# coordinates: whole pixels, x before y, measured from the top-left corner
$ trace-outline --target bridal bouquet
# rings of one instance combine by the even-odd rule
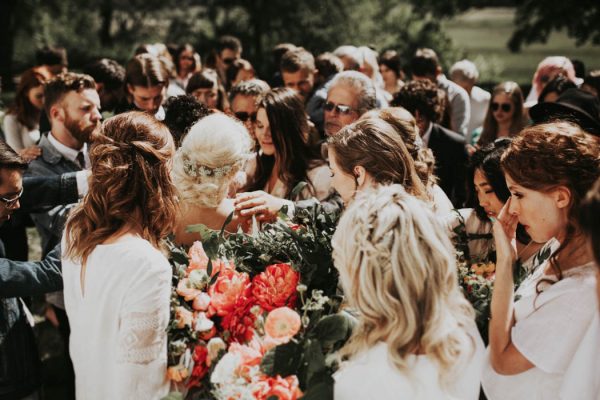
[[[199,233],[202,239],[187,250],[171,245],[171,262],[174,268],[171,307],[171,322],[168,330],[169,342],[169,359],[168,376],[176,390],[168,398],[237,399],[318,399],[332,398],[333,381],[331,376],[336,366],[334,357],[328,357],[343,345],[351,333],[353,318],[348,314],[339,311],[341,299],[337,294],[337,274],[331,258],[331,237],[335,230],[337,216],[325,213],[319,204],[311,208],[297,211],[293,222],[283,212],[277,221],[264,227],[260,232],[250,235],[240,232],[228,235],[198,225],[188,228]]]

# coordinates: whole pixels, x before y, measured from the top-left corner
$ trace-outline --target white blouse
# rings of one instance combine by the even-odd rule
[[[78,400],[95,399],[160,399],[168,394],[169,384],[166,378],[167,360],[167,338],[166,329],[169,319],[169,306],[171,287],[172,270],[166,258],[146,240],[134,235],[125,235],[112,244],[96,246],[88,258],[85,271],[84,293],[80,282],[81,265],[63,257],[63,273],[65,305],[71,328],[70,351],[76,378],[76,396]]]
[[[461,369],[453,380],[454,384],[449,389],[444,389],[439,382],[439,367],[425,355],[409,356],[409,373],[402,373],[393,366],[388,357],[389,352],[387,343],[381,342],[369,350],[356,356],[352,360],[342,363],[341,367],[334,375],[335,382],[334,389],[334,400],[366,400],[370,399],[385,400],[402,400],[461,399],[475,400],[479,399],[481,369],[483,361],[483,343],[477,332],[475,351],[465,368]]]
[[[31,130],[29,129],[18,121],[16,116],[12,114],[6,114],[3,120],[2,127],[5,137],[6,143],[18,152],[26,148],[36,145],[40,138],[40,132],[37,127]]]
[[[560,396],[561,388],[570,386],[567,373],[575,360],[575,355],[598,312],[596,289],[595,267],[593,262],[565,271],[563,279],[553,284],[539,283],[541,279],[557,279],[545,273],[545,263],[536,269],[521,285],[516,293],[521,297],[514,305],[515,324],[512,329],[511,336],[512,342],[519,352],[535,366],[519,374],[507,376],[496,373],[492,368],[488,357],[484,367],[482,383],[489,400],[499,399],[508,400],[514,399],[549,400],[567,398]],[[570,393],[579,399],[589,399],[580,393]],[[541,293],[536,293],[536,286],[540,289]]]

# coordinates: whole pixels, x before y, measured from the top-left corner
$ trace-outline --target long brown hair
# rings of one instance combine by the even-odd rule
[[[158,248],[160,240],[173,230],[177,209],[176,193],[170,177],[170,164],[175,151],[172,137],[167,128],[150,115],[140,112],[130,112],[118,115],[105,121],[100,132],[93,135],[93,142],[90,153],[92,172],[88,193],[83,200],[72,212],[66,226],[67,244],[66,255],[70,258],[84,263],[96,246],[127,225],[137,228],[142,237]]]
[[[480,146],[484,146],[492,142],[497,139],[498,129],[498,125],[492,111],[492,103],[496,95],[504,93],[511,99],[513,110],[513,114],[509,131],[509,136],[516,136],[526,124],[526,120],[523,107],[524,101],[522,92],[518,84],[511,81],[506,82],[503,82],[494,87],[492,94],[490,103],[484,120],[483,129],[481,136],[478,143]]]
[[[427,191],[416,170],[414,161],[407,149],[405,144],[392,125],[379,118],[367,118],[356,122],[344,128],[339,132],[328,139],[328,148],[334,151],[338,165],[348,175],[354,175],[353,170],[355,166],[363,166],[378,184],[399,184],[403,185],[407,193],[426,201],[430,201]]]
[[[598,139],[586,133],[577,126],[566,122],[547,123],[525,128],[518,137],[514,139],[503,155],[501,161],[502,168],[516,183],[528,189],[537,191],[546,192],[560,186],[567,187],[571,193],[571,203],[569,207],[565,238],[551,257],[551,265],[558,277],[562,279],[562,272],[557,259],[559,254],[581,230],[578,223],[581,202],[600,174],[600,153]]]
[[[325,163],[319,156],[317,150],[309,145],[309,128],[308,121],[301,98],[293,90],[286,88],[277,88],[266,93],[257,100],[258,108],[263,108],[266,112],[270,127],[271,135],[275,149],[275,156],[259,155],[256,174],[252,177],[246,190],[250,191],[263,189],[269,180],[275,163],[275,157],[279,158],[279,179],[285,184],[288,189],[286,196],[287,199],[296,185],[300,182],[307,182],[314,193],[314,188],[307,174],[309,169]]]
[[[33,69],[29,69],[22,73],[15,95],[15,101],[12,107],[10,108],[9,113],[15,115],[17,119],[17,121],[29,129],[33,129],[38,125],[41,114],[41,110],[37,109],[29,100],[29,91],[32,89],[43,85],[45,81],[44,76],[38,73]]]

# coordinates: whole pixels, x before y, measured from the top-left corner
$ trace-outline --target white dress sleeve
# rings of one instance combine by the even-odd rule
[[[589,275],[566,278],[554,284],[548,289],[540,294],[521,299],[515,306],[517,321],[511,333],[513,343],[520,353],[538,368],[547,373],[565,373],[597,310],[595,288],[590,278],[595,282],[594,277]],[[517,309],[521,301],[529,303],[530,314],[519,317]]]
[[[11,114],[6,114],[3,120],[3,126],[2,126],[5,137],[6,143],[14,150],[18,152],[26,147],[24,146],[22,135],[22,125],[18,121],[15,115]]]
[[[119,378],[117,392],[120,398],[145,398],[149,399],[160,398],[165,395],[168,390],[168,382],[166,378],[167,358],[167,339],[166,330],[169,318],[169,305],[171,289],[171,269],[166,259],[157,257],[147,264],[139,277],[134,279],[134,285],[130,288],[128,296],[124,299],[120,314],[120,325],[118,335],[118,345],[116,358]]]

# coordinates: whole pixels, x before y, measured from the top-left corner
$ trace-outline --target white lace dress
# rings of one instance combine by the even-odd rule
[[[71,328],[70,351],[76,378],[76,396],[77,400],[96,399],[160,399],[168,393],[169,387],[166,377],[167,359],[167,342],[166,329],[169,319],[169,305],[171,286],[171,268],[166,258],[146,240],[134,235],[125,235],[112,244],[97,246],[90,255],[86,265],[84,291],[82,295],[80,279],[81,265],[63,258],[63,273],[65,305]]]

